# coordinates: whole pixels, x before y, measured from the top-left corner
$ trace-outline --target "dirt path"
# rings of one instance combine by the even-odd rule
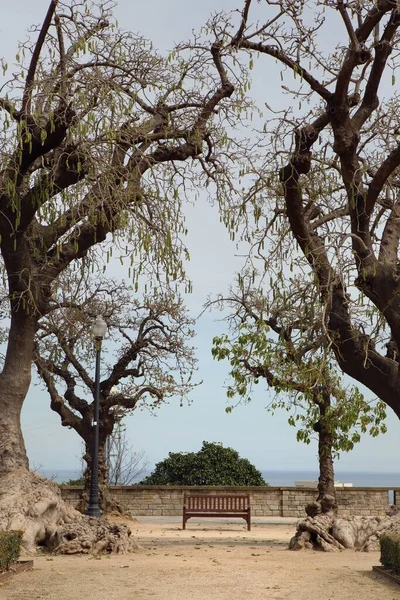
[[[223,525],[203,522],[199,524],[189,522],[187,531],[181,531],[178,524],[162,524],[136,523],[131,526],[133,533],[141,544],[141,549],[132,555],[96,558],[88,557],[59,557],[39,556],[34,559],[34,571],[20,574],[0,587],[0,599],[5,600],[141,600],[155,599],[162,600],[241,600],[245,597],[251,600],[282,600],[287,599],[308,600],[312,597],[336,600],[360,599],[365,600],[400,600],[400,587],[387,582],[371,572],[372,565],[379,564],[379,553],[361,553],[349,551],[330,554],[311,551],[291,552],[286,549],[288,539],[293,533],[293,525],[256,525],[250,533],[240,524]]]

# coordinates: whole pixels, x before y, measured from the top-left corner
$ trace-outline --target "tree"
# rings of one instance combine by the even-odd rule
[[[126,428],[120,419],[113,433],[108,439],[107,451],[108,473],[108,486],[127,486],[137,482],[138,480],[149,467],[149,463],[144,450],[139,451],[135,451],[126,436]]]
[[[227,297],[221,297],[215,302],[220,309],[231,312],[224,318],[229,324],[229,333],[214,338],[212,353],[217,360],[227,359],[230,364],[230,384],[226,393],[232,402],[237,396],[240,402],[250,402],[253,389],[262,380],[274,393],[274,397],[267,407],[273,413],[279,408],[287,410],[290,414],[288,422],[297,428],[297,440],[309,444],[312,436],[317,434],[318,442],[319,478],[317,499],[306,507],[306,513],[313,516],[318,513],[336,513],[337,507],[334,483],[334,456],[343,451],[350,451],[360,439],[360,434],[368,430],[374,436],[386,430],[383,420],[385,416],[385,405],[382,401],[375,404],[366,401],[357,388],[347,385],[333,367],[329,341],[324,332],[316,328],[321,321],[317,314],[322,309],[317,295],[304,306],[304,281],[294,276],[288,277],[283,288],[283,278],[264,293],[262,280],[256,285],[256,274],[239,276],[238,290]],[[226,410],[230,412],[235,406],[231,404]]]
[[[340,369],[367,387],[400,416],[399,371],[400,326],[400,281],[398,276],[399,222],[399,180],[400,152],[397,117],[399,106],[396,94],[389,95],[388,78],[395,82],[399,42],[400,12],[397,1],[383,0],[372,5],[363,1],[346,5],[342,0],[307,4],[283,0],[268,8],[264,24],[250,25],[252,0],[245,0],[242,23],[232,42],[245,53],[278,62],[282,68],[283,89],[290,97],[289,106],[265,123],[260,140],[263,163],[250,156],[247,175],[254,174],[256,179],[244,203],[253,203],[256,217],[265,216],[268,225],[258,228],[259,243],[275,249],[277,260],[291,268],[311,273],[323,306],[323,322]],[[324,31],[334,26],[337,30],[337,46],[328,48],[324,42]]]
[[[141,300],[135,298],[132,286],[105,279],[71,276],[59,279],[60,290],[54,300],[59,305],[39,321],[35,345],[34,362],[50,396],[52,409],[60,415],[62,426],[74,429],[85,443],[84,460],[87,466],[84,472],[85,488],[80,509],[86,512],[90,489],[93,440],[92,424],[94,412],[93,341],[88,334],[96,313],[103,315],[108,325],[103,354],[99,404],[99,478],[100,506],[104,511],[115,508],[113,500],[107,492],[107,441],[113,433],[115,427],[124,417],[140,407],[154,410],[172,398],[181,398],[181,403],[193,387],[191,381],[196,362],[193,348],[189,346],[193,322],[186,313],[181,299],[171,293],[149,294]],[[85,399],[89,395],[92,401]]]
[[[400,328],[398,257],[400,235],[399,204],[399,180],[400,152],[397,115],[400,109],[396,94],[389,94],[390,79],[395,83],[399,45],[400,9],[397,1],[383,0],[373,4],[364,1],[346,4],[342,1],[301,3],[283,0],[267,6],[264,21],[254,23],[255,1],[245,0],[240,25],[232,39],[232,45],[251,57],[256,56],[262,61],[270,59],[271,79],[277,62],[277,81],[288,98],[280,98],[278,110],[266,105],[272,116],[260,126],[258,152],[249,156],[243,175],[250,183],[250,191],[245,189],[239,215],[246,218],[246,233],[261,259],[271,252],[272,276],[289,270],[297,272],[314,286],[322,306],[320,327],[326,334],[341,370],[368,388],[400,417],[399,368]],[[307,519],[301,526],[308,539],[318,540],[326,533],[323,546],[328,549],[364,543],[369,537],[376,542],[377,532],[372,525],[364,531],[354,522],[352,532],[331,519],[320,521]],[[330,47],[323,35],[335,26],[337,44]],[[303,297],[304,314],[306,305],[315,295]],[[382,531],[390,522],[377,525]],[[333,526],[335,537],[329,536]]]
[[[237,486],[252,486],[267,485],[262,476],[260,471],[246,459],[240,458],[238,452],[231,448],[226,448],[220,443],[213,443],[204,441],[201,449],[197,453],[191,452],[169,453],[168,458],[156,464],[154,472],[139,483],[146,485],[177,485],[212,486],[228,485]]]
[[[177,46],[169,57],[160,56],[144,38],[119,29],[113,18],[109,2],[87,4],[78,0],[51,0],[42,24],[31,32],[37,38],[21,44],[16,59],[19,64],[3,87],[0,99],[1,128],[0,195],[0,248],[8,291],[10,326],[6,354],[0,378],[0,527],[16,526],[25,530],[24,545],[32,550],[37,539],[58,540],[53,528],[72,518],[54,488],[30,473],[20,422],[21,409],[30,384],[35,335],[39,319],[50,312],[58,278],[70,265],[84,266],[83,259],[94,260],[96,247],[112,242],[108,257],[119,241],[131,266],[131,274],[137,286],[142,269],[146,264],[170,280],[182,279],[184,247],[181,239],[185,232],[181,208],[184,192],[190,190],[195,178],[224,177],[226,133],[222,127],[223,118],[235,115],[235,102],[230,100],[234,90],[226,68],[226,53],[220,45],[199,36],[187,44]],[[15,517],[11,523],[7,516],[10,504],[15,507]],[[38,502],[38,487],[43,488]]]
[[[120,418],[116,424],[112,433],[107,439],[106,450],[107,472],[107,486],[115,486],[119,485],[124,486],[131,485],[137,481],[143,473],[147,471],[149,464],[145,451],[135,451],[133,445],[129,443],[126,433],[126,427]],[[62,483],[62,485],[73,486],[84,486],[85,482],[84,471],[85,473],[84,461],[82,458],[82,476],[77,479],[71,479]],[[86,452],[83,444],[83,450],[82,455]]]

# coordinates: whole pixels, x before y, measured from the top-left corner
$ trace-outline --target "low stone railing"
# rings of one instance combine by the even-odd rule
[[[305,507],[308,503],[316,498],[316,488],[276,487],[265,486],[255,487],[241,487],[219,486],[212,487],[170,486],[150,486],[134,485],[111,487],[112,493],[116,500],[125,506],[132,515],[143,516],[178,516],[182,515],[183,493],[192,491],[197,493],[220,494],[237,493],[250,494],[252,498],[252,516],[303,517],[305,513]],[[357,515],[384,515],[389,505],[389,491],[399,492],[400,488],[388,488],[353,487],[349,488],[338,488],[336,491],[340,514],[344,516]],[[82,489],[81,487],[61,486],[62,495],[65,501],[74,507],[78,503]]]

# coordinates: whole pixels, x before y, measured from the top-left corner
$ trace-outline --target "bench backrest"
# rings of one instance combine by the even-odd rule
[[[184,494],[184,503],[187,510],[192,510],[211,512],[234,512],[245,511],[249,509],[251,501],[249,495],[194,495]]]

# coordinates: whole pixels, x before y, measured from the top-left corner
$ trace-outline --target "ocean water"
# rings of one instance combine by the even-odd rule
[[[353,483],[353,487],[400,487],[400,473],[370,472],[342,472],[338,470],[335,474],[335,480],[344,483]],[[294,481],[310,480],[314,481],[318,479],[318,471],[284,471],[262,470],[263,477],[268,484],[272,486],[280,486],[284,487],[289,486],[294,486]],[[58,484],[72,479],[78,479],[81,475],[81,470],[51,469],[40,469],[40,473],[49,478],[54,479]],[[141,476],[141,478],[145,477],[147,473]]]
[[[335,473],[335,481],[343,483],[352,483],[354,487],[400,487],[400,473],[370,472],[342,472],[338,469]],[[318,471],[274,471],[270,470],[266,471],[262,470],[262,474],[266,482],[272,486],[294,486],[294,481],[311,480],[313,481],[318,480]]]
[[[82,470],[53,469],[49,469],[39,468],[38,472],[48,478],[53,480],[57,483],[62,483],[66,482],[70,480],[74,480],[78,479],[82,477]],[[146,475],[151,473],[146,472],[140,475],[139,480],[143,479]]]
[[[82,475],[82,470],[51,469],[45,469],[39,468],[38,472],[47,478],[52,479],[57,483],[62,483],[71,480],[79,479]]]

